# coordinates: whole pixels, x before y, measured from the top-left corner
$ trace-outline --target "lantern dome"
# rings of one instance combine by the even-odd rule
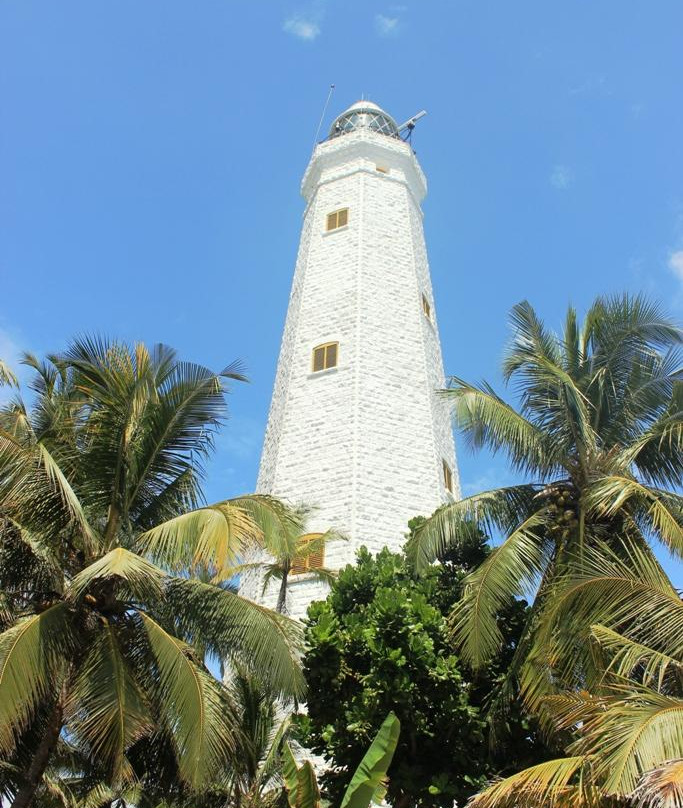
[[[335,119],[330,130],[329,138],[334,138],[361,129],[369,129],[375,132],[395,138],[399,138],[399,129],[394,119],[385,112],[375,103],[363,100],[355,103]]]

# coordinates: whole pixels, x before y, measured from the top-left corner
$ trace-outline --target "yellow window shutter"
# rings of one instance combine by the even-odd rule
[[[321,346],[314,349],[313,356],[313,371],[315,372],[324,369],[325,363],[325,346]]]
[[[337,343],[330,343],[326,348],[325,364],[325,368],[336,367],[337,363]]]
[[[312,570],[322,568],[324,564],[324,547],[320,547],[310,552],[306,548],[306,543],[304,543],[301,548],[300,554],[293,559],[290,571],[290,574],[295,575],[302,574]]]
[[[444,482],[446,489],[452,493],[453,489],[452,471],[448,463],[444,459],[442,462],[443,466],[443,470]]]

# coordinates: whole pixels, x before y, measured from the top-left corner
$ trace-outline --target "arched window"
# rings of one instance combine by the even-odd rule
[[[313,373],[331,368],[336,367],[338,362],[338,342],[331,342],[313,348],[312,363],[312,367]]]

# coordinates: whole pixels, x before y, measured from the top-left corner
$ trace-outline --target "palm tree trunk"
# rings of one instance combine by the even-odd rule
[[[45,732],[34,753],[29,766],[25,774],[23,783],[17,792],[10,808],[29,808],[35,795],[37,789],[40,784],[51,754],[57,743],[63,724],[63,713],[61,699],[58,699],[48,718]]]
[[[286,600],[288,580],[288,570],[283,570],[279,592],[276,607],[276,611],[281,614],[286,613]]]
[[[118,529],[120,518],[120,510],[112,503],[109,508],[107,522],[105,527],[104,536],[105,546],[108,550],[110,544],[115,536]]]

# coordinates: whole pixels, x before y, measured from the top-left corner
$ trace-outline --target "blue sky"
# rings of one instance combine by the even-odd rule
[[[396,4],[366,0],[291,2],[79,0],[0,0],[0,353],[12,362],[21,350],[56,351],[75,333],[97,331],[127,339],[170,343],[184,355],[218,369],[237,357],[246,363],[252,383],[238,386],[231,399],[232,420],[220,438],[206,491],[211,500],[253,489],[303,211],[299,188],[330,83],[337,85],[325,123],[364,93],[400,120],[425,107],[429,113],[415,131],[414,144],[430,184],[425,222],[446,371],[469,379],[497,381],[509,307],[526,296],[551,324],[559,324],[568,301],[583,309],[597,293],[642,290],[666,302],[675,316],[683,316],[683,103],[683,6],[678,0],[626,3],[609,0],[506,2],[423,0]],[[509,481],[502,461],[459,451],[464,492]]]

